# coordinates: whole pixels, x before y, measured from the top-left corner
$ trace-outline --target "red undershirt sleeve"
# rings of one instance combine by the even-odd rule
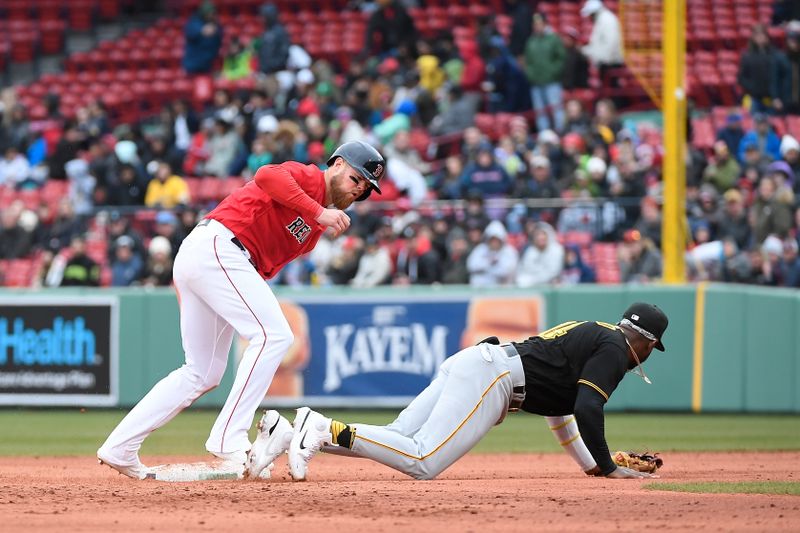
[[[286,170],[277,165],[264,165],[256,173],[254,179],[257,186],[270,196],[273,200],[302,214],[316,221],[317,217],[322,213],[323,207],[306,193],[299,185],[293,176]]]

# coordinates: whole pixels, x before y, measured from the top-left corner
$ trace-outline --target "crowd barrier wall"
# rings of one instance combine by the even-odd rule
[[[274,289],[295,334],[295,342],[280,367],[264,404],[281,407],[309,404],[321,407],[402,407],[428,384],[445,358],[487,336],[496,334],[503,340],[521,340],[538,331],[571,319],[616,322],[624,309],[634,301],[650,301],[663,308],[671,320],[664,338],[666,353],[655,352],[644,366],[652,385],[631,374],[625,378],[608,403],[607,410],[647,410],[689,412],[800,412],[800,291],[726,284],[594,286],[478,290],[465,287],[428,287],[359,289],[331,288]],[[0,405],[57,405],[131,407],[160,379],[183,363],[177,298],[171,289],[118,289],[0,290]],[[221,407],[233,380],[234,369],[247,343],[236,337],[222,384],[195,402],[200,407]]]

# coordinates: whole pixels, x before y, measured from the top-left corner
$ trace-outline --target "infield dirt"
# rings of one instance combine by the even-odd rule
[[[797,531],[800,527],[800,496],[724,494],[694,494],[644,490],[641,486],[649,481],[590,478],[582,475],[566,455],[514,454],[472,454],[462,459],[435,481],[417,482],[388,468],[365,460],[320,455],[310,465],[308,482],[294,484],[288,476],[285,457],[278,460],[272,480],[171,483],[129,480],[88,457],[46,457],[0,458],[0,530],[7,532],[74,531],[205,531],[242,533],[249,531],[409,531],[420,532],[551,531],[641,531],[647,529],[674,531]],[[800,452],[664,454],[665,466],[661,472],[663,481],[798,481],[791,468],[800,463]],[[146,464],[203,460],[196,457],[143,457]]]

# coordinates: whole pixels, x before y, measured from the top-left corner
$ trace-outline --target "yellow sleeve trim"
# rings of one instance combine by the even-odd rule
[[[609,398],[608,396],[600,387],[593,383],[587,380],[583,379],[579,379],[578,382],[580,384],[584,384],[593,388],[594,389],[604,397],[607,402]]]
[[[571,444],[580,437],[579,433],[567,440],[560,442],[561,446],[567,446]]]
[[[571,423],[575,421],[574,415],[564,421],[563,423],[555,425],[556,426],[550,426],[550,429],[554,431],[561,429],[565,427]]]

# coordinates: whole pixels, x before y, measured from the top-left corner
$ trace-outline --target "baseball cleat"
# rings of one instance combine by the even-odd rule
[[[332,436],[330,430],[331,420],[307,407],[297,408],[297,415],[294,421],[294,430],[289,449],[289,467],[292,478],[297,481],[306,480],[308,462],[323,446],[332,444]]]
[[[97,452],[97,456],[99,464],[108,466],[113,469],[126,476],[135,479],[142,480],[147,478],[150,473],[149,469],[139,461],[138,457],[136,458],[134,463],[124,464],[111,458],[110,455],[101,448]]]
[[[259,478],[268,479],[275,459],[288,450],[293,434],[293,428],[289,421],[274,410],[267,410],[263,415],[257,426],[258,431],[256,439],[247,457],[245,476],[252,479]]]

